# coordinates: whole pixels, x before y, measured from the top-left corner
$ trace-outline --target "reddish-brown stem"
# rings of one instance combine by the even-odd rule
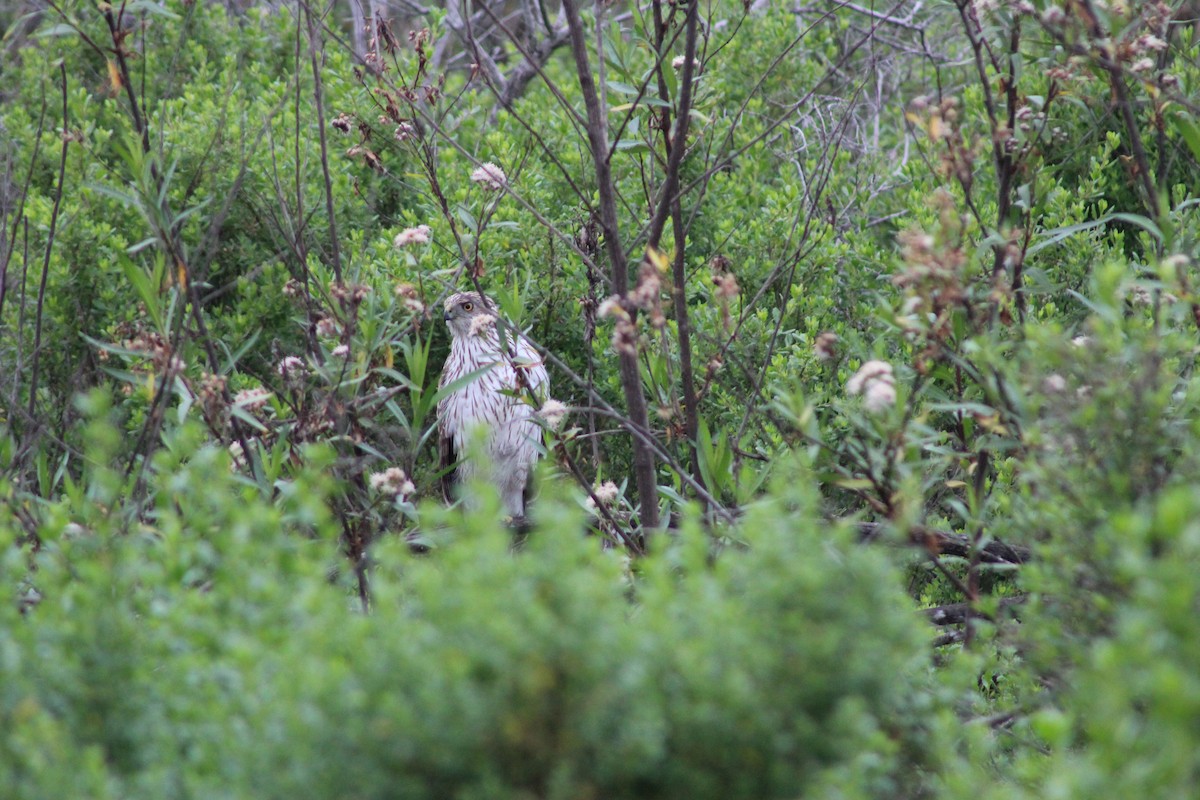
[[[41,359],[41,341],[45,294],[48,281],[49,265],[54,243],[62,196],[68,148],[71,140],[68,130],[68,101],[65,65],[60,63],[63,117],[61,154],[58,178],[41,273],[36,308],[34,341],[28,403],[28,413],[31,419],[36,419],[35,411]]]
[[[628,289],[627,263],[619,234],[615,187],[608,158],[606,110],[601,107],[593,79],[582,21],[573,0],[564,0],[563,7],[571,37],[571,47],[587,112],[587,132],[596,175],[599,198],[599,223],[604,235],[604,242],[610,261],[613,290],[622,297]],[[654,450],[650,445],[639,437],[633,439],[633,464],[640,508],[640,519],[644,530],[658,528],[659,518]],[[631,423],[645,430],[650,428],[637,353],[635,344],[633,349],[622,348],[618,355],[620,378]]]
[[[330,258],[336,281],[342,283],[342,269],[334,208],[332,184],[329,165],[322,78],[318,59],[317,34],[313,24],[311,8],[305,3],[304,14],[308,32],[311,67],[314,80],[314,101],[317,114],[318,134],[324,183],[327,220],[329,228]]]

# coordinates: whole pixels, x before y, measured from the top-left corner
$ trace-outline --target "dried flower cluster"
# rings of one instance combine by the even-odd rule
[[[372,490],[381,494],[401,499],[415,492],[415,486],[403,470],[397,467],[392,467],[383,471],[370,474],[369,483]]]
[[[1068,42],[1081,37],[1088,41],[1093,54],[1107,61],[1119,64],[1146,81],[1152,74],[1160,87],[1170,90],[1179,86],[1179,76],[1162,73],[1157,56],[1169,47],[1169,30],[1175,12],[1170,4],[1157,0],[1132,4],[1121,0],[1096,0],[1093,5],[1109,19],[1114,35],[1097,38],[1096,17],[1089,4],[1075,3],[1063,0],[1061,5],[1047,5],[1040,13],[1040,21],[1044,27],[1062,41]],[[1038,13],[1029,2],[1010,0],[1009,4],[1018,12],[1032,16]],[[996,0],[976,0],[977,6],[987,2],[996,6]],[[1054,73],[1057,68],[1051,68],[1050,77],[1059,79]],[[1083,54],[1078,54],[1070,60],[1078,62]],[[1088,74],[1084,71],[1079,77],[1084,78]]]
[[[266,405],[273,393],[262,386],[238,391],[234,397],[234,404],[241,408],[252,411],[257,410]]]
[[[729,264],[727,259],[713,259],[713,265],[720,264],[722,269],[715,271],[712,278],[714,286],[713,294],[718,302],[722,324],[725,330],[730,330],[732,325],[730,309],[731,303],[740,295],[740,287],[735,276],[732,271],[726,271]]]
[[[344,306],[359,306],[371,292],[371,288],[363,284],[356,284],[332,283],[329,290],[331,297]]]
[[[597,317],[603,319],[611,317],[621,318],[630,316],[624,308],[618,296],[613,295],[607,298],[600,303],[597,309]]]
[[[130,338],[123,342],[124,348],[139,354],[151,362],[152,368],[158,372],[163,372],[169,375],[180,375],[186,368],[187,364],[180,356],[173,352],[171,345],[165,338],[155,331],[139,330]]]
[[[417,129],[410,121],[401,121],[396,127],[393,134],[394,139],[398,142],[403,142],[408,140],[417,136]]]
[[[865,363],[849,380],[846,385],[847,394],[854,396],[863,395],[865,408],[872,413],[880,413],[894,406],[896,399],[895,379],[891,365],[887,362],[879,360],[872,360]]]
[[[377,172],[381,173],[385,172],[385,167],[381,159],[378,154],[365,145],[353,145],[345,151],[346,158],[361,158],[368,167]]]
[[[307,373],[307,366],[301,358],[294,356],[287,356],[280,360],[276,367],[277,373],[286,381],[290,382],[301,380]]]
[[[592,510],[596,509],[596,501],[606,507],[612,506],[616,501],[619,495],[619,489],[615,483],[611,481],[606,481],[593,488],[592,493],[595,499],[588,497],[586,501],[587,507]]]
[[[394,292],[396,299],[401,302],[404,307],[414,314],[422,314],[425,310],[425,305],[421,300],[416,286],[410,283],[401,283],[396,285]]]
[[[720,301],[727,302],[733,300],[740,294],[740,289],[735,274],[729,272],[714,276],[713,280],[714,286],[714,294]]]
[[[445,75],[440,75],[431,81],[428,73],[431,33],[427,27],[408,31],[408,40],[417,56],[414,74],[402,77],[397,81],[381,82],[375,91],[387,110],[390,118],[394,121],[398,120],[397,101],[434,103],[441,95]],[[395,68],[396,60],[395,56],[401,46],[391,28],[391,20],[379,18],[369,28],[372,33],[367,42],[367,50],[363,59],[373,75],[384,77]],[[366,75],[363,70],[354,67],[355,76],[364,84]],[[389,85],[398,85],[394,91]]]
[[[835,333],[826,331],[820,334],[814,342],[814,354],[819,361],[825,362],[833,360],[837,354],[837,345],[839,338]]]
[[[329,317],[322,317],[315,323],[315,331],[318,336],[325,338],[335,338],[341,335],[341,328],[336,319]]]
[[[662,285],[662,270],[668,266],[665,258],[648,257],[644,259],[639,269],[637,286],[628,294],[628,300],[631,305],[646,312],[648,323],[657,330],[661,330],[666,324],[666,319],[661,301]]]
[[[334,282],[329,287],[329,296],[341,309],[340,313],[334,312],[319,314],[316,318],[314,325],[315,334],[319,337],[327,339],[342,339],[343,345],[353,333],[356,326],[361,305],[373,290],[365,284]]]
[[[1049,5],[1042,13],[1041,19],[1045,26],[1052,29],[1060,27],[1066,23],[1067,19],[1066,12],[1060,7],[1053,5]]]
[[[940,176],[956,178],[968,193],[973,182],[974,168],[974,145],[966,141],[959,126],[960,116],[958,98],[946,97],[936,104],[929,98],[921,96],[912,100],[905,119],[923,130],[933,144],[939,147],[940,158],[935,168]]]
[[[1026,0],[972,0],[971,6],[975,14],[981,17],[992,14],[1001,8],[1005,7],[1016,13],[1033,13],[1034,9],[1031,3]]]
[[[612,337],[612,346],[617,352],[636,356],[638,336],[637,327],[620,296],[613,295],[601,302],[597,310],[597,317],[601,319],[611,318],[615,319],[616,323]]]
[[[1042,389],[1047,394],[1058,394],[1064,392],[1067,387],[1067,381],[1062,375],[1055,373],[1046,376],[1042,383]]]
[[[636,356],[637,350],[638,335],[636,326],[630,317],[624,316],[617,319],[612,338],[613,348],[619,353],[627,355]]]
[[[199,404],[206,422],[210,428],[216,431],[223,430],[228,422],[228,410],[225,403],[226,380],[223,376],[202,372],[196,393]]]
[[[964,272],[968,257],[963,241],[964,224],[951,195],[942,189],[933,194],[932,203],[939,213],[940,231],[938,237],[919,229],[907,229],[899,235],[904,268],[892,278],[894,285],[906,290],[907,296],[903,311],[910,334],[925,336],[927,349],[918,359],[918,369],[929,358],[936,356],[942,343],[951,335],[952,312],[969,301]]]
[[[472,172],[470,180],[488,191],[499,191],[507,187],[507,178],[503,170],[492,162],[486,162]]]
[[[661,278],[658,269],[648,261],[643,261],[639,269],[637,285],[629,295],[629,300],[632,305],[638,308],[649,311],[659,303],[661,291]]]
[[[413,227],[407,228],[396,235],[393,241],[395,248],[403,248],[413,245],[427,244],[431,239],[431,230],[429,226],[424,224]]]
[[[557,430],[561,425],[569,411],[568,407],[560,401],[553,399],[547,399],[543,404],[540,410],[540,415],[550,429]]]

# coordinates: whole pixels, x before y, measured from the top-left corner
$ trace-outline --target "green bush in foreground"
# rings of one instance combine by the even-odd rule
[[[1074,651],[1079,666],[1048,679],[1042,707],[1027,707],[1006,723],[991,744],[979,739],[978,760],[954,764],[942,787],[941,796],[991,798],[1169,798],[1193,796],[1200,774],[1200,679],[1195,668],[1200,659],[1200,634],[1195,623],[1200,593],[1195,577],[1200,561],[1200,505],[1189,487],[1167,491],[1157,502],[1118,514],[1098,532],[1098,538],[1122,540],[1117,572],[1128,598],[1111,612],[1110,631]],[[1026,634],[1033,643],[1030,649],[1042,650],[1068,630],[1052,613],[1060,601],[1050,596],[1029,610]],[[996,759],[995,744],[1011,752]],[[1105,601],[1092,595],[1097,606]]]
[[[314,470],[285,485],[274,503],[262,501],[229,470],[228,457],[185,428],[155,463],[153,523],[121,532],[124,508],[107,506],[117,477],[99,468],[46,515],[41,547],[30,562],[16,546],[14,520],[4,520],[4,585],[41,599],[23,611],[6,602],[0,627],[0,721],[11,734],[0,753],[0,781],[17,799],[60,796],[167,797],[779,797],[839,792],[846,796],[896,796],[914,788],[924,761],[917,715],[934,720],[916,698],[929,696],[927,635],[886,558],[813,519],[815,496],[782,485],[750,513],[744,525],[753,547],[711,561],[707,535],[689,526],[638,564],[635,578],[621,556],[580,535],[579,514],[554,498],[543,499],[541,524],[517,554],[507,534],[484,516],[447,517],[432,554],[415,558],[396,540],[377,547],[373,614],[361,615],[336,576],[338,532],[322,504],[324,479]],[[94,440],[112,435],[104,425],[93,425]]]

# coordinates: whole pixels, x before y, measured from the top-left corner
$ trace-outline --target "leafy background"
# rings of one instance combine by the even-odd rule
[[[0,8],[0,267],[0,616],[0,781],[14,797],[904,797],[1187,796],[1200,776],[1197,477],[1195,268],[1200,165],[1196,3],[939,1],[875,4],[484,5],[428,8],[411,3],[14,2]],[[437,373],[449,343],[438,316],[446,294],[475,285],[497,298],[505,318],[547,354],[554,395],[570,412],[547,436],[532,517],[514,534],[487,486],[471,509],[442,502],[434,441]],[[597,173],[592,110],[610,147],[611,179]],[[471,176],[488,163],[506,175],[499,192]],[[396,246],[397,233],[425,225],[428,242]],[[392,467],[413,484],[396,493],[377,478]],[[595,74],[593,101],[580,88],[580,54]]]

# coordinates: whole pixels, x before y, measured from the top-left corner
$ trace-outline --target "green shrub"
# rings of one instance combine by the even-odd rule
[[[499,109],[441,9],[393,21],[394,40],[349,29],[346,3],[333,3],[310,47],[304,4],[65,2],[19,22],[4,9],[0,251],[5,269],[0,326],[0,642],[0,780],[16,796],[790,797],[1071,796],[1187,793],[1197,746],[1188,573],[1196,560],[1187,490],[1198,481],[1197,328],[1197,38],[1189,4],[938,2],[869,10],[839,3],[705,5],[688,137],[666,137],[665,116],[679,116],[681,71],[655,68],[680,55],[690,3],[649,5],[582,9],[610,139],[618,234],[639,292],[638,358],[619,369],[616,320],[596,313],[613,290],[589,141],[575,115],[584,101],[569,48],[554,50],[510,110]],[[514,543],[488,495],[473,511],[440,506],[435,375],[448,346],[436,303],[476,279],[549,354],[554,397],[575,408],[548,445],[531,532]],[[645,394],[656,465],[629,480],[636,442],[620,419],[628,391]],[[648,252],[647,227],[664,190],[667,149],[680,154],[681,217]],[[414,489],[395,499],[371,488],[370,474],[400,466]],[[610,480],[617,500],[585,519],[581,488]],[[507,189],[489,192],[470,178],[479,161],[504,165]],[[486,51],[508,73],[525,57],[492,36]],[[929,630],[911,598],[948,616],[968,621]],[[677,524],[647,531],[647,497]],[[397,232],[421,224],[431,241],[394,246]],[[694,373],[696,428],[686,416],[685,365]],[[878,384],[870,393],[853,377],[870,361]],[[136,130],[122,66],[148,129]],[[339,36],[376,48],[361,63]],[[855,524],[885,546],[855,543]]]
[[[398,537],[379,543],[371,615],[355,614],[336,575],[338,530],[323,506],[324,482],[316,468],[279,487],[279,501],[267,502],[230,472],[228,458],[183,428],[148,476],[154,505],[149,521],[131,527],[120,505],[107,514],[94,508],[120,479],[102,467],[88,474],[72,497],[49,508],[36,553],[25,559],[13,518],[5,518],[4,585],[39,598],[23,611],[6,602],[0,644],[0,714],[21,733],[9,740],[0,768],[19,798],[48,797],[69,778],[52,765],[77,761],[89,767],[70,778],[128,797],[201,796],[518,797],[785,797],[834,789],[861,798],[911,791],[934,757],[924,749],[928,721],[919,710],[931,676],[923,626],[883,553],[856,547],[847,531],[828,527],[815,516],[816,500],[797,469],[749,512],[744,524],[751,547],[711,560],[706,535],[692,522],[635,565],[582,533],[580,514],[555,496],[542,498],[538,526],[518,553],[486,509],[471,516],[447,515],[431,554],[413,557]],[[92,436],[106,439],[106,423],[95,423]]]

